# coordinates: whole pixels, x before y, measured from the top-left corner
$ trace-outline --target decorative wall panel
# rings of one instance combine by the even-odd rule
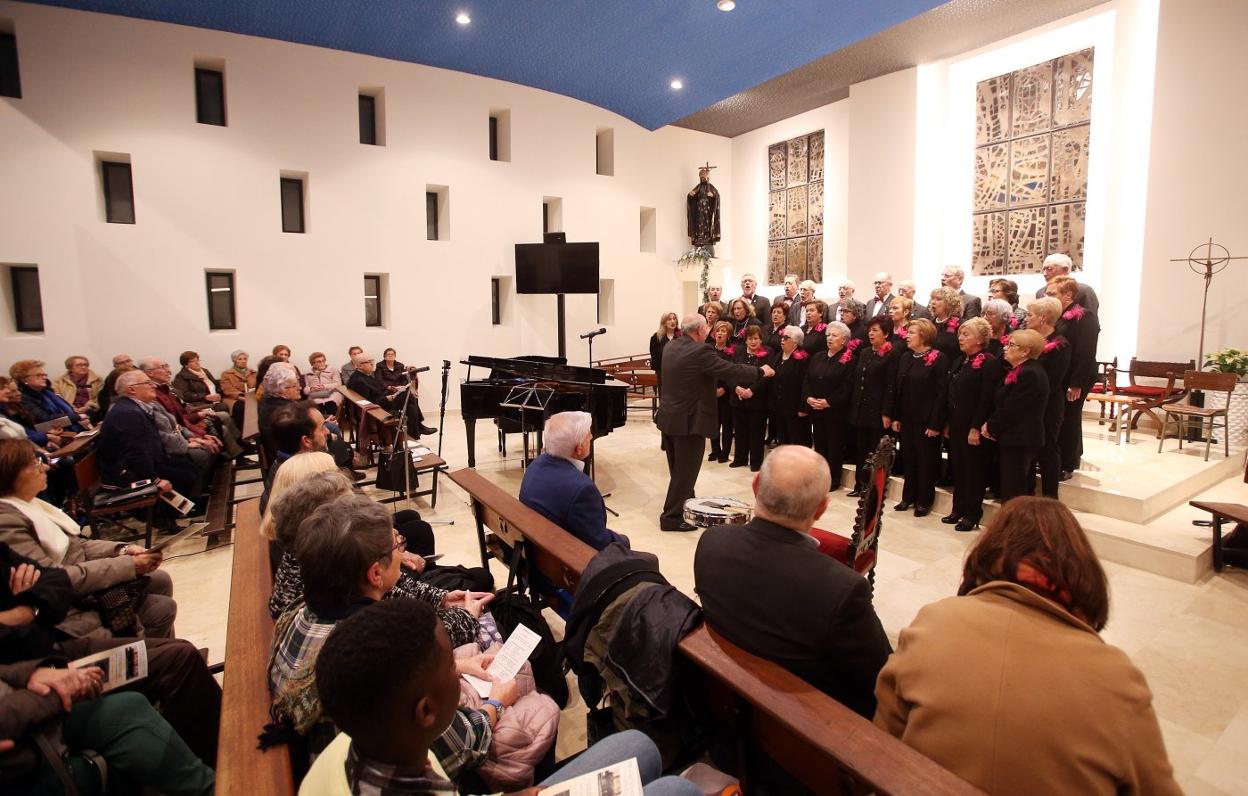
[[[823,267],[822,256],[824,173],[824,134],[823,130],[771,145],[768,149],[768,242],[767,283],[771,285],[781,284],[786,274],[795,274],[801,279],[822,280]]]
[[[1083,267],[1094,55],[1091,48],[979,82],[976,94],[976,146],[973,180],[972,272],[981,275],[1039,273],[1045,256],[1056,251],[1071,256],[1075,270]]]

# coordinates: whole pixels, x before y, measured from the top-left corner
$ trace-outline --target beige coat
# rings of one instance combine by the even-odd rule
[[[55,393],[72,406],[77,393],[77,387],[67,371],[52,382],[51,387]],[[84,408],[80,408],[81,411],[96,412],[99,408],[99,394],[104,380],[93,371],[88,370],[88,379],[89,399]]]
[[[126,544],[71,536],[66,556],[59,565],[52,560],[40,544],[31,520],[10,504],[0,502],[0,541],[6,544],[15,552],[44,566],[61,568],[66,572],[77,595],[81,596],[137,578],[133,556],[119,554]],[[71,607],[64,621],[56,627],[71,636],[108,635],[101,627],[99,613]]]
[[[876,688],[878,706],[874,722],[919,751],[992,795],[1023,796],[1030,794],[1181,794],[1169,763],[1145,678],[1122,651],[1104,642],[1092,628],[1057,605],[1016,584],[995,580],[962,597],[948,598],[923,607],[912,624],[901,632],[897,649],[880,674]]]

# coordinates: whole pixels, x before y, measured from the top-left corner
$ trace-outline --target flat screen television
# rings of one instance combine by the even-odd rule
[[[518,294],[596,294],[599,289],[599,243],[585,243],[515,244],[516,268],[516,288]]]

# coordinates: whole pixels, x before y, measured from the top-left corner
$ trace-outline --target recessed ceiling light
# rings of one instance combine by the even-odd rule
[[[734,10],[736,6],[735,0],[717,0],[716,7],[720,10],[726,12]]]
[[[676,90],[681,90],[683,87],[683,82],[678,79],[674,79],[669,84],[671,89]]]
[[[459,12],[456,17],[456,22],[461,25],[467,25],[471,23],[471,19],[470,15],[466,12]]]

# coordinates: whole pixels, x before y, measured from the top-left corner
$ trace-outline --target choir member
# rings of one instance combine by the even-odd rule
[[[1056,331],[1055,325],[1061,314],[1060,303],[1055,299],[1047,297],[1033,301],[1029,307],[1028,328],[1037,331],[1046,340],[1039,360],[1046,373],[1049,392],[1044,415],[1045,421],[1045,443],[1038,455],[1042,492],[1045,497],[1057,498],[1061,472],[1060,431],[1065,412],[1067,376],[1071,360],[1071,348],[1066,338]]]
[[[781,335],[781,349],[773,355],[771,364],[775,372],[772,387],[773,414],[777,424],[777,437],[780,444],[810,445],[810,423],[808,415],[803,409],[802,392],[805,371],[809,361],[809,355],[802,347],[804,333],[799,327],[791,325],[783,328]]]
[[[941,432],[936,410],[938,402],[934,399],[942,393],[950,362],[946,355],[934,347],[936,327],[925,318],[909,322],[906,339],[908,351],[898,354],[897,375],[885,398],[884,413],[891,421],[891,428],[901,439],[903,488],[901,501],[894,506],[895,512],[913,509],[916,517],[927,516],[935,499],[935,483],[940,464]]]
[[[958,334],[961,355],[952,365],[945,389],[937,404],[937,424],[942,427],[948,442],[953,479],[953,502],[951,512],[941,519],[944,524],[955,524],[955,530],[965,532],[976,528],[982,516],[988,463],[987,448],[991,443],[982,438],[980,428],[986,420],[995,390],[1005,375],[1001,360],[985,350],[992,334],[985,305],[984,314],[961,325]]]
[[[720,380],[716,384],[717,425],[715,434],[711,438],[711,448],[708,461],[728,462],[733,436],[733,422],[730,400],[730,387],[727,381]],[[726,361],[732,361],[736,348],[731,344],[732,336],[732,324],[726,321],[717,321],[712,328],[712,337],[708,342],[713,346],[717,354]]]
[[[805,303],[806,323],[803,328],[804,338],[802,346],[808,355],[812,356],[826,349],[827,304],[821,300],[813,299]]]
[[[661,379],[663,350],[670,341],[680,334],[679,325],[679,318],[675,312],[667,312],[661,315],[659,327],[650,340],[649,347],[651,368],[656,375],[656,380]]]
[[[766,439],[766,427],[770,395],[769,390],[769,380],[759,375],[749,382],[731,382],[730,402],[732,407],[735,447],[731,468],[749,466],[752,472],[758,472],[762,464]],[[756,367],[770,363],[772,352],[762,344],[762,328],[756,325],[747,325],[745,329],[744,345],[737,343],[734,361]]]
[[[957,291],[950,287],[941,287],[931,291],[929,308],[933,316],[932,320],[936,330],[936,337],[933,345],[952,361],[958,354],[959,349],[957,330],[963,318],[963,307],[962,298]]]
[[[1003,357],[1010,369],[995,390],[992,411],[981,429],[981,435],[997,443],[999,449],[1000,485],[997,496],[1003,504],[1016,496],[1030,494],[1033,488],[1033,474],[1038,453],[1046,444],[1046,406],[1050,391],[1045,367],[1038,362],[1047,344],[1043,335],[1033,328],[1012,332]]]
[[[875,316],[868,321],[868,346],[862,346],[858,354],[850,405],[850,422],[854,429],[857,468],[854,488],[849,494],[850,498],[860,496],[868,485],[869,471],[865,460],[873,453],[886,430],[891,430],[891,420],[884,415],[885,394],[895,379],[897,368],[897,358],[894,354],[894,346],[890,339],[893,327],[891,317]]]
[[[755,305],[743,298],[740,297],[732,300],[729,306],[730,321],[732,325],[732,337],[737,341],[743,343],[745,335],[745,327],[752,325],[761,325],[760,321],[755,317]]]
[[[1046,289],[1049,297],[1056,298],[1061,304],[1062,313],[1056,324],[1057,332],[1068,340],[1071,346],[1071,362],[1066,381],[1066,403],[1060,437],[1062,480],[1067,480],[1079,466],[1083,450],[1082,435],[1082,409],[1087,396],[1098,376],[1096,353],[1100,330],[1099,319],[1094,311],[1076,303],[1080,284],[1070,276],[1059,276],[1049,281]]]
[[[1020,328],[1025,328],[1025,315],[1023,320],[1018,320],[1012,313],[1010,306],[1005,300],[993,298],[984,304],[982,316],[990,325],[990,338],[985,350],[1000,360],[1010,333]]]
[[[708,325],[713,329],[715,325],[725,313],[725,308],[723,304],[718,301],[708,301],[702,308],[704,317],[706,318]]]
[[[780,350],[781,344],[780,334],[784,327],[788,325],[788,319],[789,304],[783,299],[779,297],[770,309],[770,320],[763,328],[763,335],[762,342],[766,347],[774,352]]]
[[[866,339],[865,306],[860,302],[852,298],[842,299],[839,303],[840,322],[844,323],[849,328],[851,339],[860,339],[865,345]]]
[[[908,330],[907,325],[913,318],[912,312],[914,304],[913,300],[900,296],[896,296],[890,301],[887,312],[892,322],[893,331],[889,341],[895,349],[904,348]]]
[[[990,298],[1002,300],[1009,304],[1010,315],[1016,321],[1011,330],[1019,328],[1025,328],[1026,309],[1019,306],[1019,296],[1017,283],[1013,280],[1002,278],[997,278],[990,281]]]
[[[849,403],[853,387],[853,379],[856,366],[855,356],[858,349],[864,347],[862,341],[852,338],[849,327],[839,321],[827,325],[825,350],[813,355],[807,368],[803,387],[802,398],[812,422],[814,449],[827,461],[831,475],[830,491],[837,491],[841,484],[847,439],[849,432]]]

